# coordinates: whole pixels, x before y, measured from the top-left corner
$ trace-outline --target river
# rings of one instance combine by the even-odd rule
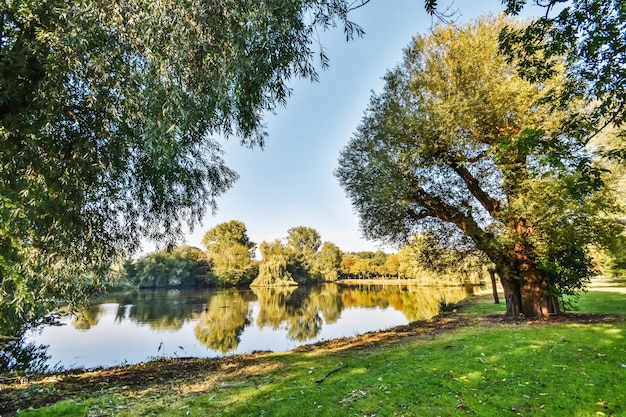
[[[109,294],[72,316],[61,317],[59,325],[49,325],[30,332],[26,340],[37,345],[47,345],[47,367],[61,369],[106,367],[137,363],[156,358],[183,357],[213,357],[264,350],[285,351],[301,345],[388,328],[430,318],[438,314],[440,300],[456,302],[468,296],[467,289],[460,287],[431,288],[406,285],[371,285],[349,286],[332,284],[308,288],[298,287],[245,290],[228,289],[136,290]]]

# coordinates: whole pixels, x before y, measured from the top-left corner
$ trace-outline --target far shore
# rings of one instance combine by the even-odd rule
[[[347,279],[341,279],[333,282],[340,284],[353,285],[357,284],[380,285],[406,285],[430,287],[462,287],[467,286],[480,287],[486,285],[486,283],[476,284],[468,284],[457,282],[458,283],[447,282],[438,282],[426,284],[421,279],[395,279],[373,278],[360,279],[352,278]]]

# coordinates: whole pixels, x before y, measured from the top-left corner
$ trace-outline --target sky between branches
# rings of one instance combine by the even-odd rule
[[[216,215],[207,214],[202,224],[186,235],[186,243],[198,247],[205,232],[220,223],[235,219],[244,222],[251,240],[256,243],[284,238],[289,228],[299,226],[312,227],[319,231],[323,241],[330,241],[346,252],[383,250],[390,253],[397,249],[364,239],[360,231],[357,217],[352,210],[351,205],[333,174],[340,151],[356,129],[367,106],[372,92],[382,91],[384,74],[402,61],[403,51],[414,35],[427,33],[435,22],[425,11],[421,0],[373,0],[353,13],[352,20],[362,26],[367,34],[362,38],[347,43],[340,29],[319,34],[319,39],[330,59],[330,69],[321,72],[318,84],[296,79],[291,84],[294,93],[288,100],[287,106],[266,117],[268,138],[264,149],[250,149],[240,146],[236,137],[223,144],[226,164],[239,173],[240,178],[233,188],[217,200],[218,208]],[[452,7],[457,10],[456,23],[464,23],[485,13],[498,13],[502,8],[500,0],[459,0]],[[525,17],[542,11],[527,6]],[[143,251],[153,250],[153,246],[146,244]]]

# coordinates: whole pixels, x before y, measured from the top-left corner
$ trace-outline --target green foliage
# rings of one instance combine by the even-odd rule
[[[107,273],[109,264],[134,252],[145,238],[171,245],[181,237],[184,224],[196,225],[208,209],[215,209],[215,199],[231,187],[238,175],[224,164],[219,138],[238,137],[245,146],[262,146],[265,139],[262,116],[285,103],[290,93],[287,83],[294,77],[316,80],[315,32],[341,25],[348,40],[363,33],[362,29],[347,18],[355,4],[344,0],[302,2],[277,0],[253,3],[248,0],[188,2],[74,0],[15,0],[0,4],[0,167],[0,315],[30,322],[55,306],[47,301],[79,296],[87,281],[97,281]],[[329,65],[324,53],[320,53],[322,67]]]
[[[259,274],[250,285],[252,287],[272,287],[297,286],[298,282],[294,278],[290,270],[286,256],[278,254],[273,256],[270,258],[265,258],[259,265]]]
[[[564,0],[544,2],[535,0],[533,4],[545,8],[545,13],[523,28],[511,26],[504,27],[499,36],[500,48],[511,62],[519,62],[517,70],[522,77],[532,82],[542,82],[556,74],[564,58],[566,62],[567,83],[565,88],[552,91],[548,98],[557,108],[573,100],[582,98],[595,110],[590,113],[573,111],[564,127],[569,134],[577,130],[583,135],[598,131],[611,124],[621,127],[626,119],[626,110],[623,104],[626,99],[626,54],[626,35],[624,29],[626,22],[626,6],[620,0],[594,0],[590,1]],[[529,2],[516,0],[503,0],[505,14],[519,15]],[[437,1],[425,0],[425,10],[432,15],[441,16],[437,9]],[[623,157],[625,148],[611,151],[614,157]]]
[[[516,27],[512,21],[502,18],[485,17],[469,25],[438,27],[431,35],[415,38],[406,50],[404,62],[385,76],[386,84],[382,94],[374,96],[357,132],[342,152],[336,175],[360,216],[362,228],[367,236],[392,243],[404,243],[413,235],[429,231],[448,246],[477,248],[487,256],[502,279],[511,284],[506,290],[516,294],[507,298],[512,316],[522,313],[532,316],[549,303],[547,297],[580,289],[594,272],[589,249],[593,243],[604,247],[620,229],[614,219],[617,212],[611,190],[604,183],[602,161],[586,143],[591,139],[579,130],[563,132],[572,110],[584,110],[576,100],[557,108],[545,102],[546,95],[563,88],[564,78],[558,73],[540,83],[532,83],[518,76],[516,63],[507,61],[499,52],[498,35],[504,27]],[[541,290],[522,294],[522,286],[528,289],[537,284]]]
[[[322,250],[318,251],[321,244],[321,238],[319,232],[313,228],[301,226],[288,229],[285,245],[278,239],[272,242],[261,242],[260,249],[262,259],[259,269],[259,276],[252,285],[259,286],[272,286],[305,284],[322,280],[335,281],[338,275],[338,260],[341,252],[337,246],[329,242],[325,242]]]
[[[474,249],[446,248],[431,234],[421,234],[413,237],[407,244],[403,245],[398,253],[399,263],[398,269],[400,277],[417,279],[422,285],[478,284],[482,283],[487,273],[485,269],[490,263],[483,253]]]
[[[111,284],[115,286],[123,286],[128,283],[132,286],[145,288],[168,287],[179,287],[205,285],[210,284],[209,277],[209,264],[203,257],[200,249],[188,246],[183,246],[169,250],[163,250],[148,254],[139,259],[130,265],[126,264],[124,270],[125,276],[119,281],[114,280]]]
[[[442,298],[438,301],[439,311],[440,314],[445,313],[452,312],[456,311],[459,307],[459,305],[455,303],[451,302],[449,302],[444,298]]]
[[[552,98],[560,104],[578,97],[584,97],[595,109],[590,118],[582,114],[573,114],[573,122],[578,128],[596,130],[610,123],[621,126],[626,119],[626,112],[623,104],[626,99],[626,35],[624,29],[626,22],[626,7],[622,1],[614,0],[593,0],[591,1],[562,1],[562,7],[558,13],[552,14],[553,1],[543,6],[547,9],[544,16],[531,22],[526,28],[508,28],[503,31],[500,38],[503,50],[511,60],[520,60],[519,70],[523,77],[532,80],[541,81],[551,76],[555,70],[555,65],[563,55],[567,62],[568,87]],[[518,14],[523,6],[513,7],[516,1],[507,1],[507,13]]]
[[[338,279],[339,271],[341,266],[342,252],[336,245],[331,242],[324,242],[320,250],[315,259],[314,266],[314,270],[320,274],[325,281],[335,281]]]
[[[321,238],[319,232],[313,228],[302,226],[290,228],[287,232],[287,248],[298,253],[303,253],[306,257],[311,257],[317,252],[321,245]]]
[[[256,244],[250,240],[247,234],[247,230],[244,223],[236,220],[232,220],[227,222],[222,223],[207,231],[202,241],[207,249],[206,255],[212,266],[212,273],[218,285],[227,286],[234,286],[250,284],[256,277],[258,272],[258,266],[254,260]]]
[[[291,228],[287,231],[286,244],[290,267],[293,275],[298,282],[304,283],[319,279],[318,272],[315,263],[321,243],[321,238],[319,232],[313,228],[301,226]]]
[[[282,286],[289,286],[309,283],[311,278],[308,264],[303,254],[286,247],[279,239],[270,243],[263,241],[260,246],[260,251],[263,258],[259,265],[259,274],[250,286],[265,286],[269,287]]]
[[[251,257],[256,247],[255,243],[250,241],[249,237],[247,235],[247,230],[243,222],[235,220],[233,220],[219,224],[205,233],[202,243],[209,252],[217,252],[221,246],[238,244],[246,248],[251,252]]]

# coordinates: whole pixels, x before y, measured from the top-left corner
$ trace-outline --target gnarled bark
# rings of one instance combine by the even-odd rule
[[[554,296],[550,294],[549,284],[543,272],[535,268],[517,274],[505,273],[499,273],[504,290],[506,303],[506,315],[510,317],[547,318],[551,315],[560,313],[560,309],[558,299]]]

